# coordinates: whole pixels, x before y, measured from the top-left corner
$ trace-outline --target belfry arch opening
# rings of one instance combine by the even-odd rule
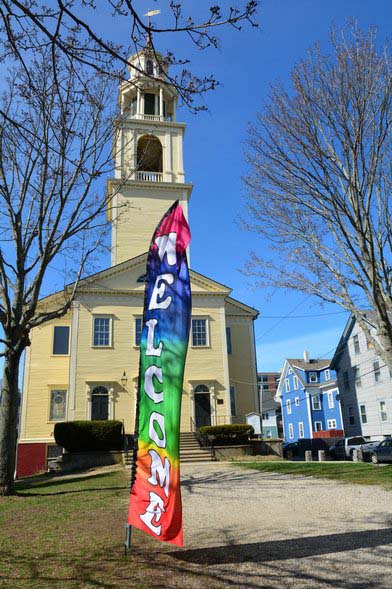
[[[142,171],[162,173],[163,169],[163,165],[162,146],[160,141],[155,135],[144,135],[138,140],[137,147],[137,170]]]

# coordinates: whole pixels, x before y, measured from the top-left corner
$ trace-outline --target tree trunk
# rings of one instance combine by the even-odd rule
[[[19,401],[18,382],[18,375],[21,356],[19,352],[8,352],[5,358],[4,370],[1,391],[0,414],[0,495],[9,495],[13,494],[15,490],[14,483],[15,468],[16,462],[18,414]]]

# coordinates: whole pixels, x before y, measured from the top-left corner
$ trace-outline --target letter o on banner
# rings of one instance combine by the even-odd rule
[[[152,412],[150,417],[149,426],[149,436],[152,441],[160,448],[166,448],[166,437],[164,425],[164,416],[157,412]],[[162,434],[162,437],[160,437],[155,427],[154,423],[158,424],[160,430]]]

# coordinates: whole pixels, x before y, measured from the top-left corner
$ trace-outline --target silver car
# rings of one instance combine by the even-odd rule
[[[372,449],[371,456],[371,460],[374,464],[392,462],[392,438],[388,438],[378,443],[379,444]]]

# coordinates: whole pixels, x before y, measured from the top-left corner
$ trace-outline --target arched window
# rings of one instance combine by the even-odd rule
[[[194,390],[195,393],[200,393],[205,392],[209,393],[209,389],[206,385],[202,384],[198,385],[197,385]]]
[[[92,392],[92,397],[91,420],[107,420],[109,416],[108,414],[109,404],[109,396],[108,391],[106,387],[100,386],[96,386]]]
[[[137,149],[137,170],[162,173],[163,168],[162,155],[162,146],[160,140],[156,137],[152,135],[144,135],[138,140]]]
[[[146,59],[146,64],[145,71],[147,75],[152,76],[154,73],[154,65],[152,60],[148,59],[147,61]]]

